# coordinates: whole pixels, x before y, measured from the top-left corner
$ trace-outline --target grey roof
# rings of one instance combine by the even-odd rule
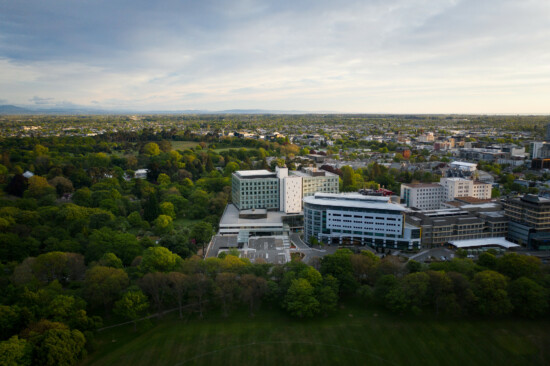
[[[232,203],[227,205],[219,224],[220,228],[227,227],[233,227],[254,226],[258,227],[267,226],[271,227],[276,226],[283,228],[282,218],[289,215],[283,212],[275,211],[267,211],[267,218],[253,219],[239,218],[239,210]]]
[[[239,170],[241,171],[237,171],[233,174],[235,174],[240,178],[246,179],[261,178],[276,178],[276,173],[268,171],[269,170]]]
[[[313,196],[304,197],[304,203],[327,206],[351,208],[371,209],[388,210],[404,212],[410,211],[402,205],[390,202],[389,197],[370,196],[366,196],[354,193],[350,194],[339,194],[317,193]]]

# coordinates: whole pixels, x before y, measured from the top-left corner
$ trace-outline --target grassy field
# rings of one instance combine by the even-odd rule
[[[216,152],[219,153],[225,151],[234,150],[238,150],[242,149],[242,147],[220,147],[222,148],[218,148],[212,149]],[[250,151],[257,150],[256,148],[244,148],[246,151]]]
[[[178,228],[182,228],[191,226],[196,223],[202,221],[199,219],[194,220],[185,218],[180,218],[173,221],[174,227]]]
[[[408,319],[390,315],[371,309],[361,309],[352,306],[341,310],[338,315],[327,318],[303,321],[292,319],[276,311],[264,311],[251,318],[245,313],[235,314],[228,319],[213,315],[204,320],[181,321],[172,315],[167,315],[161,320],[155,320],[152,327],[132,332],[132,326],[119,327],[99,333],[99,348],[84,361],[84,365],[267,365],[458,365],[462,366],[479,365],[550,365],[550,321],[502,320],[476,320],[460,321]]]
[[[172,147],[172,149],[179,150],[184,151],[182,150],[193,148],[200,144],[198,143],[200,142],[190,141],[171,141]]]

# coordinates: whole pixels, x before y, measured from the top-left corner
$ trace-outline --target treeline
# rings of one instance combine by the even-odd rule
[[[94,348],[94,331],[107,319],[109,323],[129,321],[134,323],[150,314],[162,315],[168,310],[176,310],[181,318],[192,316],[200,318],[211,312],[227,317],[245,307],[252,317],[262,307],[279,308],[296,318],[327,316],[338,310],[338,302],[344,299],[355,299],[369,306],[382,306],[397,314],[418,315],[424,313],[439,317],[466,317],[470,316],[501,317],[514,315],[530,318],[548,316],[550,280],[547,267],[534,257],[509,254],[499,257],[489,252],[482,254],[477,262],[464,258],[424,265],[414,261],[403,263],[398,257],[388,256],[382,259],[367,251],[355,254],[345,248],[324,257],[313,267],[296,260],[281,266],[254,262],[236,257],[235,252],[224,252],[217,258],[202,259],[196,256],[184,259],[161,245],[148,248],[129,265],[113,253],[106,253],[86,266],[84,257],[79,253],[52,252],[29,258],[14,266],[4,266],[2,278],[2,304],[0,308],[0,321],[2,325],[2,341],[0,345],[0,363],[24,365],[72,365]]]
[[[321,263],[321,271],[324,275],[331,274],[339,281],[341,289],[347,294],[354,294],[368,303],[375,303],[399,314],[415,314],[426,313],[451,317],[476,316],[498,317],[512,315],[534,318],[548,315],[550,295],[550,267],[542,264],[538,258],[512,253],[498,257],[492,252],[482,253],[477,262],[464,258],[456,258],[450,261],[433,263],[426,265],[410,260],[405,265],[392,256],[381,259],[369,252],[364,251],[360,254],[354,254],[346,250],[339,250],[335,255],[325,257]]]

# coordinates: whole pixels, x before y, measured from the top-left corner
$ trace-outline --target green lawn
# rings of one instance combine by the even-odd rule
[[[161,320],[155,320],[151,328],[134,333],[130,325],[98,333],[98,349],[85,360],[84,365],[277,365],[457,365],[461,366],[478,365],[550,365],[550,321],[502,320],[474,320],[462,321],[409,319],[382,313],[372,309],[360,309],[356,307],[347,307],[334,317],[302,321],[292,319],[276,311],[264,311],[251,318],[244,312],[236,314],[227,319],[211,314],[204,320],[181,321],[173,315],[167,315]]]
[[[216,148],[212,150],[216,152],[217,153],[219,153],[224,151],[235,150],[239,150],[243,147],[223,147],[221,148]],[[256,148],[243,148],[248,151],[257,150]]]
[[[199,145],[199,142],[191,141],[171,141],[172,147],[172,149],[179,150],[183,151],[183,150],[187,149],[194,148],[198,145]]]
[[[174,227],[181,228],[192,226],[194,224],[201,221],[200,219],[194,219],[180,218],[173,221]]]

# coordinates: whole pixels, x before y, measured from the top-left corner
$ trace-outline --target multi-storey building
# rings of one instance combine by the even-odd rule
[[[288,213],[300,213],[302,210],[302,201],[303,181],[301,177],[297,176],[288,176],[288,168],[277,168],[277,175],[280,181],[280,211]]]
[[[406,206],[423,210],[439,209],[443,202],[450,201],[459,197],[472,197],[480,199],[491,199],[492,184],[461,178],[442,178],[439,183],[428,184],[424,183],[412,184],[402,184],[400,195],[402,201]]]
[[[327,194],[318,193],[304,198],[304,236],[306,243],[313,237],[330,244],[357,244],[388,248],[411,249],[420,247],[420,228],[405,223],[405,213],[407,209],[399,204],[391,202],[390,197],[366,196],[358,194]]]
[[[473,184],[473,196],[474,198],[483,199],[490,199],[492,195],[492,185],[490,184],[478,181],[474,181]]]
[[[318,192],[323,193],[339,193],[339,176],[333,173],[311,167],[307,167],[297,171],[291,171],[290,176],[302,177],[302,195],[305,197],[312,195]]]
[[[272,210],[279,210],[280,206],[279,179],[275,173],[265,170],[246,170],[233,173],[232,178],[232,201],[239,210],[243,210],[260,208]]]
[[[408,207],[424,210],[438,209],[444,200],[445,194],[445,189],[442,185],[434,183],[435,184],[425,183],[419,183],[415,184],[401,184],[401,191],[400,196],[403,201],[402,202]]]
[[[498,205],[490,203],[490,207],[483,205],[467,205],[471,207],[455,208],[414,212],[407,216],[407,222],[416,226],[421,227],[422,233],[422,247],[436,247],[446,245],[449,241],[477,239],[495,237],[505,237],[507,233],[508,221],[503,212],[497,211]]]
[[[279,210],[288,213],[298,213],[302,211],[302,198],[318,192],[331,193],[339,193],[339,177],[335,174],[314,168],[305,168],[300,171],[290,171],[286,168],[277,167],[275,172],[264,170],[256,170],[238,171],[232,174],[232,201],[239,210],[257,209]]]
[[[457,197],[472,197],[482,199],[491,199],[491,193],[492,185],[487,183],[480,182],[462,178],[441,178],[440,183],[445,187],[446,195],[446,200],[450,201]]]
[[[515,242],[526,246],[532,249],[546,250],[550,249],[550,199],[545,198],[532,195],[527,195],[520,197],[510,198],[502,201],[505,211],[506,216],[510,220],[509,224],[508,239]]]

